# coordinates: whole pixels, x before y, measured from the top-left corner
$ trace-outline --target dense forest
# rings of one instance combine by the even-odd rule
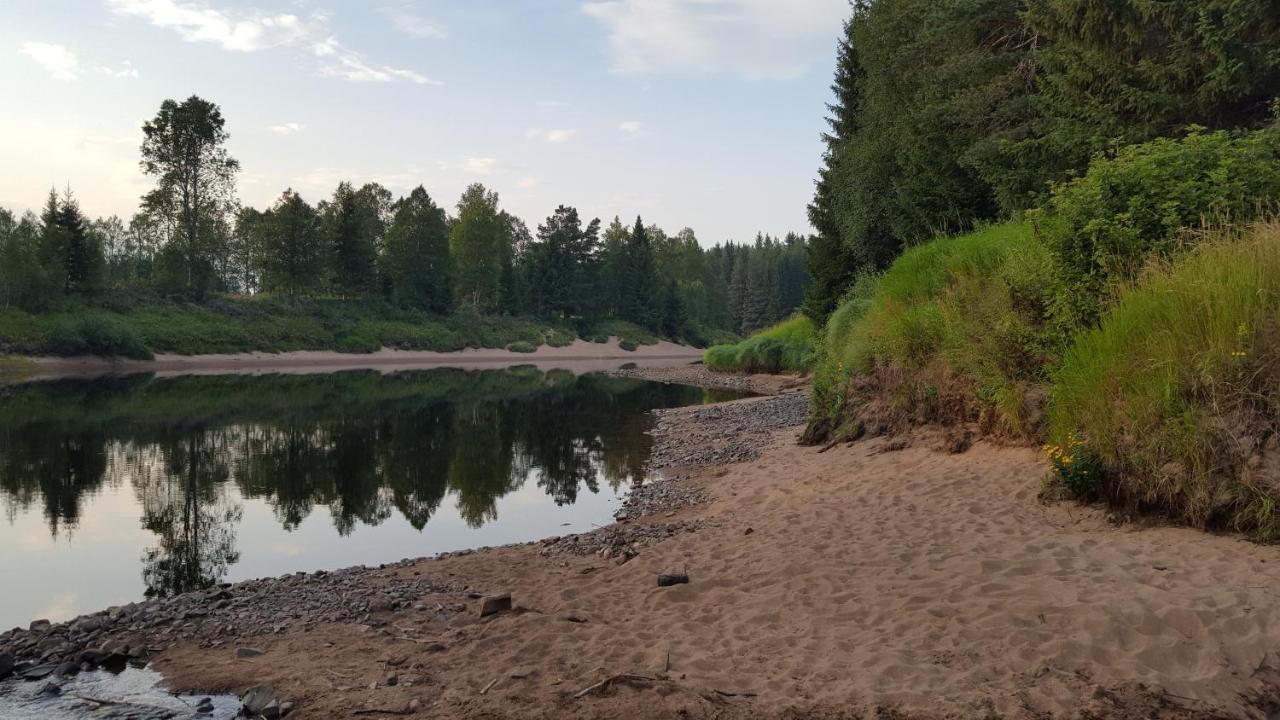
[[[943,447],[958,453],[983,435],[1043,444],[1051,471],[1045,492],[1109,501],[1129,511],[1153,510],[1198,526],[1235,529],[1272,541],[1280,537],[1275,478],[1280,416],[1280,222],[1280,5],[1273,0],[993,0],[941,3],[930,0],[858,0],[853,6],[838,49],[826,147],[812,205],[805,315],[814,326],[782,325],[733,347],[708,350],[707,362],[740,367],[810,368],[814,374],[814,411],[805,439],[814,443],[901,432],[925,424],[945,429]]]
[[[1188,126],[1231,130],[1256,129],[1273,121],[1280,84],[1280,5],[1271,0],[994,0],[942,3],[927,0],[856,0],[839,46],[825,154],[809,216],[816,231],[808,265],[814,279],[804,307],[814,320],[824,320],[859,273],[882,270],[909,245],[1017,214],[1043,203],[1053,186],[1083,171],[1095,155],[1112,155],[1127,145],[1183,133]]]
[[[616,217],[607,226],[562,204],[534,229],[502,208],[498,194],[478,183],[468,187],[450,210],[442,206],[421,186],[398,198],[380,184],[341,182],[330,197],[313,203],[289,188],[265,210],[242,205],[235,196],[239,162],[228,154],[226,122],[218,106],[196,96],[181,102],[165,101],[156,116],[142,127],[141,169],[156,182],[128,223],[117,217],[89,220],[70,191],[50,191],[44,211],[20,216],[0,208],[0,306],[37,314],[76,304],[111,307],[146,299],[204,305],[221,297],[257,297],[296,302],[319,299],[381,304],[433,316],[468,315],[536,318],[583,333],[607,320],[623,321],[657,335],[700,343],[728,334],[748,333],[789,316],[802,302],[806,280],[806,238],[794,233],[778,239],[761,233],[750,243],[725,242],[705,250],[689,227],[671,235],[638,217],[629,224]]]

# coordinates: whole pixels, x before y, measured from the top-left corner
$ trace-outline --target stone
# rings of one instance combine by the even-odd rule
[[[667,587],[679,584],[685,584],[689,583],[689,578],[687,574],[683,573],[672,573],[668,574],[660,574],[657,578],[657,583],[659,587]]]
[[[41,695],[60,695],[62,691],[61,686],[56,682],[51,681],[44,684],[38,692]]]
[[[0,653],[0,680],[3,680],[13,673],[15,665],[14,659],[12,655],[7,653]]]
[[[280,704],[279,708],[280,712],[280,717],[286,717],[292,712],[294,708],[294,703],[286,701]]]
[[[46,619],[39,619],[31,622],[29,626],[29,631],[34,632],[40,632],[47,631],[50,627],[50,622]]]
[[[588,622],[588,620],[583,614],[575,612],[571,612],[562,616],[561,619],[567,622],[580,624],[584,624]]]
[[[389,687],[398,685],[399,681],[398,674],[392,673],[386,677],[384,681],[384,685]]]
[[[79,664],[71,661],[63,661],[56,669],[55,674],[59,676],[65,676],[74,675],[79,672]]]
[[[252,647],[243,646],[236,649],[236,658],[249,658],[261,656],[265,654],[263,650]]]
[[[512,599],[509,593],[501,594],[482,598],[479,614],[481,618],[500,613],[512,610]]]
[[[23,671],[19,674],[24,680],[31,681],[41,680],[50,676],[58,669],[59,665],[55,663],[45,663],[45,664],[34,666]]]
[[[519,668],[510,672],[510,678],[515,679],[525,679],[529,677],[533,674],[533,670],[529,668]]]
[[[274,704],[278,711],[279,704],[272,687],[268,685],[259,685],[249,688],[241,697],[242,709],[243,713],[249,716],[262,715],[264,710]]]

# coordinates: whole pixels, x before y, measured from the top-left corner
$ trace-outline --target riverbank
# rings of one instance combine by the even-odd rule
[[[445,352],[399,350],[387,348],[371,353],[357,354],[322,351],[263,352],[197,355],[159,354],[149,361],[91,356],[61,357],[40,356],[23,358],[25,367],[24,380],[151,373],[161,376],[243,374],[307,374],[366,369],[387,373],[437,367],[479,369],[513,365],[533,365],[543,369],[568,369],[579,373],[615,369],[622,363],[635,363],[637,367],[667,366],[674,362],[688,362],[701,357],[701,349],[663,341],[626,350],[617,336],[602,343],[588,342],[580,339],[559,347],[542,345],[530,352],[518,352],[506,349],[474,348]]]
[[[662,413],[654,456],[664,477],[648,501],[628,504],[629,520],[587,534],[367,568],[255,581],[0,636],[0,651],[53,662],[84,646],[152,660],[176,689],[237,692],[265,682],[296,707],[293,717],[548,718],[935,718],[939,717],[1264,718],[1280,679],[1280,663],[1270,659],[1280,637],[1273,607],[1280,584],[1280,550],[1183,528],[1116,526],[1101,509],[1041,502],[1037,494],[1047,467],[1035,450],[978,444],[962,454],[939,452],[928,440],[868,440],[821,449],[796,446],[798,393]],[[712,458],[717,446],[747,435],[752,453],[735,462]],[[482,597],[508,593],[514,607],[481,618]],[[658,588],[662,573],[688,573],[689,583]]]

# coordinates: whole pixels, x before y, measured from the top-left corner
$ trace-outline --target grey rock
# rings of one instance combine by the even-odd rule
[[[22,671],[20,675],[24,680],[31,681],[41,680],[46,678],[53,674],[59,667],[59,663],[47,663],[28,668]]]
[[[272,687],[268,685],[259,685],[250,688],[241,696],[242,712],[249,716],[261,715],[266,708],[274,704],[278,708],[278,700]]]
[[[0,680],[3,680],[13,673],[15,665],[14,657],[8,653],[0,653]]]
[[[249,658],[261,656],[265,654],[263,650],[254,647],[243,646],[236,648],[236,658]]]

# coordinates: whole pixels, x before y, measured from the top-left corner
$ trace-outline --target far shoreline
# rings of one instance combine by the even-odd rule
[[[387,347],[371,353],[342,353],[331,350],[190,355],[158,354],[151,361],[93,356],[11,356],[31,365],[20,381],[32,381],[146,374],[163,376],[238,374],[305,374],[360,370],[374,370],[385,373],[432,368],[479,369],[531,364],[542,369],[563,369],[581,373],[616,369],[628,361],[642,367],[688,363],[701,359],[703,350],[666,341],[625,350],[617,337],[611,337],[607,343],[593,343],[578,339],[563,347],[540,346],[533,352],[518,352],[502,348],[469,348],[450,352],[400,350]]]

